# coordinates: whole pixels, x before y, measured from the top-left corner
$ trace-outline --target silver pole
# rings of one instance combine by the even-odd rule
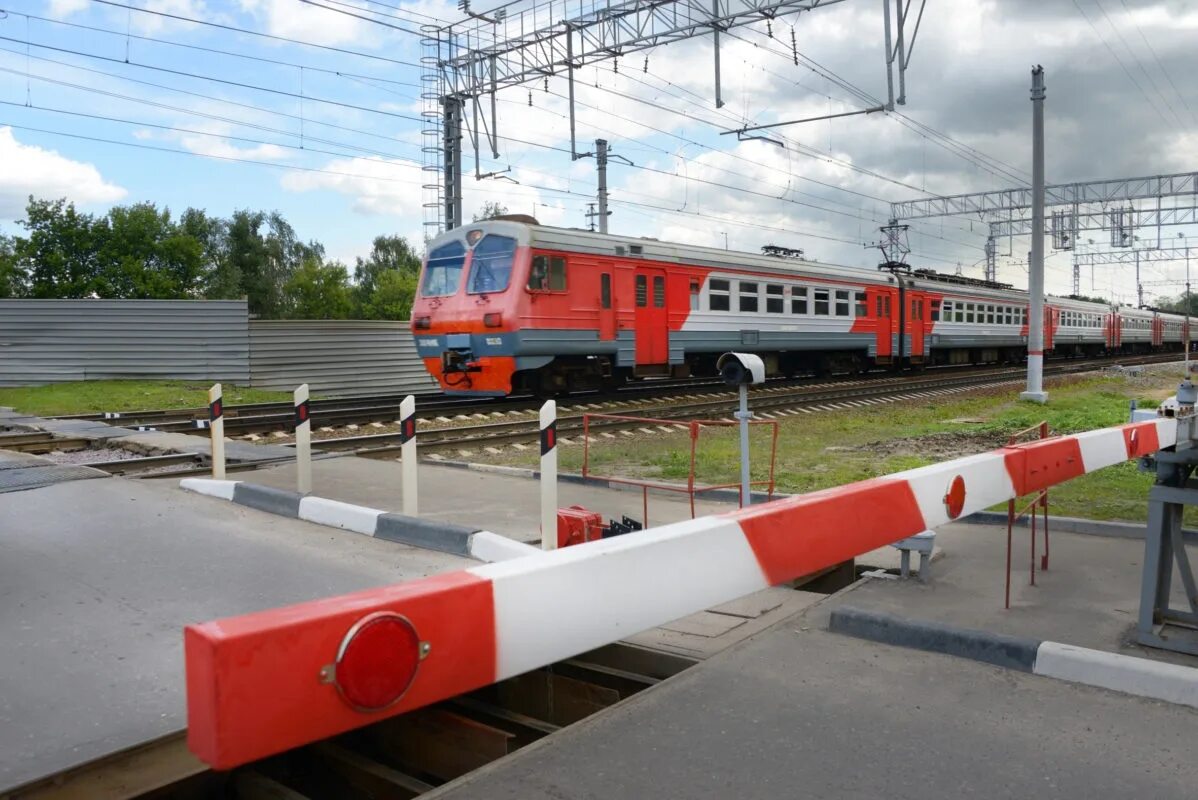
[[[1188,378],[1190,374],[1189,356],[1190,352],[1190,324],[1191,294],[1189,263],[1189,249],[1187,244],[1186,251],[1186,308],[1185,337],[1185,353],[1184,360],[1185,374]]]
[[[603,139],[596,139],[596,156],[598,171],[598,201],[599,231],[604,234],[608,233],[608,213],[607,167],[608,159],[607,152],[608,142]]]
[[[1029,317],[1027,389],[1020,395],[1021,399],[1042,403],[1046,402],[1047,396],[1042,387],[1044,332],[1044,215],[1045,191],[1043,106],[1046,93],[1042,66],[1037,65],[1032,71],[1031,99],[1033,104],[1033,158],[1032,235],[1029,274],[1029,288],[1030,310]]]
[[[751,505],[750,462],[749,457],[749,421],[752,416],[748,408],[748,386],[743,384],[739,386],[739,410],[736,416],[740,424],[741,491],[741,506],[743,507]]]

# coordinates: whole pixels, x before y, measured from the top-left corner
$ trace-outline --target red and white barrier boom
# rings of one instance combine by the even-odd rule
[[[734,511],[405,583],[187,627],[185,646],[190,749],[214,768],[226,769],[500,681],[735,598],[841,563],[858,555],[995,504],[1176,443],[1177,421],[1164,418],[1069,436],[1047,439]]]

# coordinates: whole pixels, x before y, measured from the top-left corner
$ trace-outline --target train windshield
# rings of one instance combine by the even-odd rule
[[[430,252],[428,258],[421,290],[423,296],[430,297],[452,295],[457,291],[465,261],[465,248],[461,242],[452,241]]]
[[[516,246],[516,240],[512,238],[493,234],[488,234],[474,248],[467,292],[475,294],[505,291],[509,285]]]

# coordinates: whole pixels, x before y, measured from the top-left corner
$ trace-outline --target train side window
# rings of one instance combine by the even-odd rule
[[[970,303],[966,305],[965,323],[974,323],[975,319],[975,304]]]
[[[699,310],[700,286],[698,279],[693,279],[689,281],[690,299],[690,310]]]
[[[782,285],[766,284],[766,313],[784,313],[784,288]]]
[[[612,278],[610,273],[602,273],[600,277],[601,279],[601,308],[606,309],[612,308],[612,287],[611,282]]]
[[[830,311],[829,294],[829,290],[825,289],[814,289],[814,314],[821,316],[828,316]]]
[[[883,296],[879,294],[876,298],[876,315],[879,319],[883,317]]]
[[[864,292],[855,292],[855,316],[859,318],[867,316],[868,310],[866,295]]]
[[[635,284],[635,301],[636,307],[647,307],[647,276],[641,274],[637,274]]]
[[[936,322],[940,320],[941,306],[941,301],[937,300],[932,300],[930,305],[931,311],[931,321]]]
[[[987,324],[995,324],[995,307],[992,305],[987,305],[987,318],[986,320]]]
[[[750,282],[740,281],[738,285],[739,311],[743,312],[757,312],[759,307],[758,291],[758,284],[754,282]]]
[[[653,304],[655,308],[665,308],[665,277],[660,275],[653,278]]]
[[[712,311],[730,311],[730,281],[723,279],[713,279],[709,280],[709,289],[708,308]]]
[[[564,257],[538,255],[533,258],[527,288],[531,291],[549,291],[564,292],[566,288],[566,261]]]
[[[808,314],[808,289],[805,287],[794,287],[792,291],[791,308],[791,313],[799,315],[804,315]]]
[[[835,316],[848,317],[850,312],[849,305],[849,291],[845,290],[835,290]]]

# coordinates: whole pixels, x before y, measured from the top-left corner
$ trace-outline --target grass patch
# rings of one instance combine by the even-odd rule
[[[1054,433],[1072,433],[1125,423],[1129,414],[1129,400],[1136,399],[1140,408],[1153,408],[1174,392],[1178,378],[1174,371],[1140,377],[1094,376],[1049,380],[1050,402],[1043,406],[1018,400],[1016,390],[1004,389],[925,401],[894,403],[846,411],[815,413],[781,419],[775,477],[780,492],[809,492],[989,450],[1004,445],[1011,434],[1046,420]],[[1146,496],[1153,477],[1137,471],[1134,461],[1084,476],[1050,490],[1050,509],[1053,514],[1108,520],[1142,521],[1146,516]],[[687,432],[591,443],[591,471],[597,474],[685,481],[688,472],[690,443]],[[705,429],[699,440],[697,482],[709,484],[739,481],[739,447],[736,429]],[[763,425],[753,430],[753,480],[768,478],[768,429]],[[563,471],[581,471],[582,447],[566,445],[558,451]],[[505,461],[532,467],[536,455],[525,453],[503,455]]]
[[[46,416],[103,412],[202,407],[207,405],[207,392],[212,384],[180,381],[103,380],[71,382],[32,387],[0,388],[0,406],[11,406],[22,412],[38,416]],[[283,401],[291,398],[291,393],[247,388],[223,384],[223,397],[226,405]]]

